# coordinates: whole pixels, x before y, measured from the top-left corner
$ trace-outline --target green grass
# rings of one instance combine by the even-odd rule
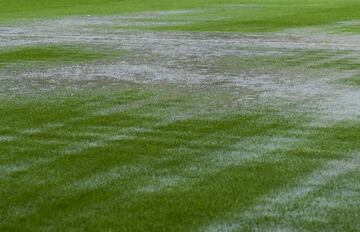
[[[284,51],[284,54],[274,55],[255,55],[246,57],[232,56],[222,57],[218,59],[215,63],[214,67],[217,71],[221,73],[228,72],[238,72],[242,70],[272,70],[276,71],[280,70],[300,67],[307,66],[315,68],[313,63],[322,61],[323,62],[327,62],[326,60],[340,54],[338,52],[324,51],[320,51],[316,50],[312,51],[304,51],[300,49],[298,50],[288,51]],[[339,64],[338,67],[344,68],[344,64]]]
[[[264,32],[275,31],[284,29],[323,25],[338,21],[342,21],[358,19],[360,16],[358,12],[360,5],[354,1],[350,1],[346,2],[342,1],[315,1],[285,1],[245,1],[243,5],[233,6],[230,2],[228,7],[219,4],[203,14],[199,13],[200,17],[197,13],[190,15],[188,19],[199,19],[200,22],[186,25],[163,27],[164,30],[179,30],[202,31],[225,31],[232,32],[236,31],[247,32]],[[254,4],[247,7],[246,4]]]
[[[248,97],[245,89],[222,88],[217,86],[183,87],[166,84],[139,84],[117,81],[89,86],[78,86],[76,80],[41,80],[54,89],[42,89],[36,78],[6,79],[5,71],[15,73],[22,69],[41,72],[42,68],[82,64],[90,65],[96,61],[108,63],[125,53],[72,45],[52,45],[44,44],[1,49],[0,54],[0,81],[0,231],[196,231],[233,229],[237,231],[272,230],[359,231],[359,172],[360,124],[358,118],[334,121],[330,124],[303,108],[303,101],[315,108],[309,99],[279,99],[273,102],[242,103],[242,98]],[[153,20],[163,22],[189,22],[183,25],[127,28],[139,30],[173,31],[268,32],[311,26],[326,27],[339,21],[360,20],[360,2],[352,0],[270,0],[198,0],[190,1],[160,0],[156,1],[136,0],[36,0],[0,1],[0,24],[4,25],[31,20],[57,18],[66,16],[97,15],[104,16],[156,11],[190,10],[181,14],[165,15]],[[230,55],[207,60],[213,64],[207,71],[213,74],[265,74],[264,78],[275,73],[280,77],[272,80],[282,82],[282,75],[321,77],[331,72],[338,74],[359,70],[359,60],[352,51],[297,49],[272,49],[280,55],[263,55],[267,52],[259,46],[251,55],[242,57]],[[157,69],[161,54],[146,53],[144,60]],[[142,63],[142,51],[136,51],[138,56],[125,57],[123,61],[130,65]],[[168,64],[186,68],[202,67],[201,59],[198,66],[188,64],[196,59],[190,59]],[[360,85],[359,74],[340,82],[356,86]],[[345,32],[358,33],[357,27],[344,27]],[[30,88],[21,90],[22,85]]]
[[[40,0],[35,2],[26,0],[14,1],[0,0],[0,22],[4,23],[16,20],[23,20],[39,18],[44,18],[75,15],[109,15],[150,11],[185,10],[195,10],[180,17],[181,20],[188,20],[192,22],[188,25],[159,27],[157,30],[179,30],[202,31],[272,31],[284,29],[328,24],[333,22],[360,19],[360,3],[353,0],[338,0],[330,1],[318,0],[314,1],[284,0],[275,0],[271,1],[263,0],[206,0],[184,1],[162,0],[157,1],[131,0],[124,0],[120,1],[110,0],[105,1],[101,0],[95,0],[87,1],[79,0],[75,1],[65,0],[54,1]],[[179,18],[178,16],[165,16],[164,20],[174,19]]]
[[[349,25],[343,25],[339,27],[338,27],[336,31],[340,33],[360,33],[360,24],[358,23],[359,24]]]
[[[280,188],[291,187],[294,180],[305,176],[320,167],[324,162],[343,158],[345,154],[356,150],[359,146],[360,124],[349,123],[311,130],[308,136],[292,134],[297,130],[305,130],[301,126],[307,119],[301,114],[288,117],[272,109],[258,108],[256,112],[236,109],[228,109],[220,113],[205,114],[177,121],[170,120],[174,112],[179,115],[188,111],[194,112],[196,106],[210,104],[201,100],[204,93],[197,96],[186,91],[162,90],[135,88],[129,89],[124,87],[120,89],[54,93],[43,95],[23,96],[1,99],[0,138],[9,138],[0,140],[1,164],[0,201],[0,230],[8,231],[50,230],[54,231],[73,230],[109,230],[120,228],[131,231],[165,231],[172,230],[183,231],[196,230],[229,212],[242,210],[254,203],[260,197]],[[341,218],[357,221],[350,211],[342,211]],[[337,228],[355,229],[356,224],[348,225],[338,223]],[[273,150],[260,150],[269,143],[277,148]],[[309,228],[326,229],[330,222]],[[269,138],[287,138],[273,143]],[[259,224],[267,224],[267,219],[259,219]],[[260,158],[252,157],[252,153],[264,156]],[[241,156],[250,156],[245,163]],[[286,141],[299,140],[295,145]],[[122,105],[129,106],[120,111]]]
[[[340,58],[335,60],[334,60],[311,66],[313,68],[320,68],[327,69],[325,68],[344,70],[357,70],[360,64],[360,62],[358,59],[350,58]]]
[[[340,80],[340,83],[347,84],[351,85],[358,86],[360,85],[360,75],[355,75],[352,77]]]
[[[31,65],[58,64],[69,64],[73,63],[86,62],[97,59],[103,59],[109,56],[111,54],[98,52],[83,49],[79,47],[70,46],[62,45],[45,45],[43,46],[23,47],[19,47],[11,49],[0,51],[0,67],[2,66],[18,64],[24,65],[25,64]]]

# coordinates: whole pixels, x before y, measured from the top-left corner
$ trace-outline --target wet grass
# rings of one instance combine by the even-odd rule
[[[352,77],[340,80],[339,82],[345,84],[357,86],[360,86],[360,75],[355,75]]]
[[[345,26],[340,29],[339,28],[339,32],[346,33],[360,33],[360,23],[359,23],[355,25],[349,25]]]
[[[21,66],[28,65],[60,64],[68,64],[85,62],[89,62],[96,59],[103,59],[107,57],[112,56],[108,53],[87,50],[80,47],[73,46],[59,45],[44,45],[42,46],[19,47],[0,51],[0,68],[8,65],[12,65],[21,64]]]
[[[42,0],[34,2],[25,0],[17,1],[12,1],[0,0],[0,22],[5,22],[43,17],[43,18],[73,15],[105,15],[154,11],[185,10],[195,10],[181,16],[165,16],[163,21],[171,20],[190,21],[190,24],[183,25],[158,27],[157,30],[176,30],[199,31],[226,31],[259,32],[274,31],[284,29],[328,24],[333,22],[359,19],[360,3],[353,0],[335,0],[330,2],[322,0],[310,1],[298,1],[278,0],[274,1],[256,0],[244,0],[240,1],[228,0],[207,0],[185,1],[172,1],[168,0],[152,1],[137,0],[135,1],[117,1],[111,0],[103,1],[97,0],[87,1],[79,0],[75,2],[69,0],[51,1]]]
[[[313,26],[328,24],[332,22],[340,21],[353,20],[360,17],[358,11],[360,5],[354,1],[341,2],[339,1],[326,2],[322,1],[285,1],[244,1],[242,6],[240,2],[235,3],[221,4],[215,5],[201,12],[190,14],[188,18],[182,17],[183,19],[195,22],[188,25],[170,26],[161,27],[164,30],[179,30],[202,31],[223,31],[232,32],[236,31],[249,32],[269,32],[283,29]]]
[[[68,91],[49,94],[16,95],[1,99],[0,137],[9,139],[0,140],[1,163],[0,202],[0,230],[8,231],[50,230],[54,231],[73,230],[108,230],[125,227],[127,231],[166,231],[173,229],[180,231],[196,230],[221,218],[229,212],[246,209],[259,198],[278,189],[293,185],[294,181],[314,171],[327,161],[342,159],[346,154],[357,151],[359,144],[360,126],[355,123],[344,123],[329,127],[308,129],[307,135],[292,133],[304,130],[303,125],[309,118],[288,109],[288,116],[276,110],[263,107],[239,109],[235,106],[217,113],[211,112],[211,102],[205,101],[207,93],[199,94],[177,89],[159,91],[152,88],[124,88],[93,90],[76,92]],[[356,221],[356,215],[351,215],[346,208],[340,208],[335,212],[331,211],[335,218],[346,215]],[[195,114],[195,109],[209,107],[207,113]],[[341,222],[336,221],[338,228],[353,228],[357,224],[341,226]],[[174,115],[187,115],[187,118],[174,120]],[[315,228],[327,228],[327,222]]]
[[[360,33],[360,22],[356,21],[354,22],[350,21],[345,23],[336,24],[330,27],[329,31],[334,33],[343,34],[356,34]]]
[[[356,208],[359,204],[357,195],[358,189],[357,184],[346,182],[359,178],[358,168],[360,163],[359,160],[358,151],[360,144],[358,141],[360,133],[360,123],[356,121],[354,122],[342,122],[330,127],[323,127],[315,129],[307,138],[307,142],[295,147],[287,152],[287,156],[291,159],[299,159],[295,164],[299,166],[300,160],[306,160],[316,166],[316,164],[329,169],[325,171],[314,171],[307,180],[309,184],[299,185],[294,185],[293,190],[287,190],[293,200],[288,202],[284,194],[283,198],[278,198],[263,211],[270,210],[269,215],[265,214],[259,217],[254,216],[254,220],[246,224],[245,228],[250,229],[255,227],[260,228],[278,227],[285,228],[291,228],[301,230],[305,228],[310,231],[326,231],[336,228],[337,231],[356,231],[359,227],[359,223],[353,221],[349,221],[349,217],[354,219]],[[328,179],[323,173],[332,173],[333,178]],[[340,215],[338,209],[341,207],[345,209]],[[333,163],[331,167],[326,167],[325,163]],[[347,204],[346,201],[351,201],[356,205]],[[342,169],[343,164],[348,167]]]
[[[360,60],[355,58],[340,58],[330,61],[326,61],[316,65],[311,65],[312,68],[333,69],[344,70],[349,70],[351,71],[358,70],[358,69],[360,65]]]
[[[216,87],[182,87],[165,84],[138,84],[121,82],[74,89],[75,82],[55,84],[49,80],[42,85],[56,88],[42,90],[36,80],[9,80],[0,78],[0,231],[223,231],[228,228],[237,231],[272,230],[359,231],[359,174],[360,124],[358,118],[346,121],[334,121],[330,124],[315,124],[322,120],[302,109],[300,101],[289,102],[274,98],[273,104],[259,102],[243,103],[239,101],[241,90]],[[0,22],[5,24],[21,20],[53,18],[74,15],[108,15],[139,12],[177,10],[195,10],[176,15],[162,15],[157,20],[166,22],[185,21],[188,25],[164,26],[147,28],[135,27],[129,29],[208,31],[266,32],[299,27],[324,25],[339,21],[359,19],[360,4],[353,0],[316,1],[260,0],[235,1],[231,0],[161,1],[68,0],[54,1],[0,0]],[[208,71],[214,74],[252,72],[258,74],[262,72],[292,74],[289,70],[298,68],[304,76],[313,70],[320,71],[353,72],[359,69],[359,59],[353,56],[355,52],[333,52],[326,50],[283,50],[274,48],[267,56],[260,47],[257,53],[242,57],[230,55],[215,59]],[[48,65],[87,63],[119,57],[123,54],[68,45],[43,45],[0,50],[0,67],[15,71],[24,67],[35,70]],[[340,82],[356,86],[360,84],[359,74]],[[142,62],[140,57],[126,57],[128,63]],[[193,60],[171,64],[188,68]],[[17,87],[29,85],[28,91],[17,91]]]
[[[340,52],[323,51],[315,50],[311,50],[305,51],[301,50],[291,50],[293,51],[286,50],[281,53],[281,49],[271,51],[273,52],[279,52],[279,54],[272,54],[268,50],[269,54],[263,53],[263,54],[246,56],[241,57],[239,56],[232,56],[222,57],[215,61],[213,68],[220,73],[237,73],[240,71],[257,69],[255,70],[277,70],[277,71],[294,68],[303,67],[315,68],[314,62],[315,63],[321,63],[326,63],[328,59],[336,57]],[[337,67],[341,68],[345,68],[343,64],[339,63]],[[332,65],[330,64],[327,66],[324,64],[323,68],[327,68]],[[332,62],[337,64],[337,61]],[[320,68],[322,67],[315,67]]]

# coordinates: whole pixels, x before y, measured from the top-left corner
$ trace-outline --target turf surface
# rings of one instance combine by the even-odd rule
[[[195,21],[189,25],[165,27],[159,27],[159,30],[180,30],[203,31],[271,31],[283,29],[327,24],[342,21],[360,19],[360,3],[353,0],[334,0],[330,2],[322,0],[311,1],[287,0],[206,0],[184,1],[162,0],[157,1],[135,0],[105,0],[94,0],[88,1],[80,0],[74,1],[70,0],[52,1],[45,0],[33,1],[26,0],[14,1],[0,0],[0,22],[4,23],[9,21],[30,19],[42,17],[44,18],[74,15],[112,15],[128,13],[152,11],[187,10],[194,10],[179,19],[184,20]],[[356,31],[359,26],[350,26],[347,30]]]
[[[68,63],[88,62],[92,60],[97,59],[105,58],[107,54],[96,53],[91,51],[87,51],[80,48],[69,46],[62,46],[42,45],[44,46],[18,48],[10,50],[0,51],[0,65],[22,65],[26,64],[41,65],[51,64]]]
[[[131,26],[104,25],[106,34],[120,29],[151,31],[155,33],[173,33],[177,31],[271,33],[308,27],[341,35],[358,36],[357,21],[360,17],[360,3],[353,0],[315,1],[263,0],[233,1],[229,0],[161,1],[68,0],[56,1],[0,0],[0,58],[0,231],[285,231],[359,231],[360,127],[359,116],[338,101],[336,105],[341,110],[314,104],[316,99],[283,99],[281,89],[273,90],[279,95],[267,96],[267,90],[259,89],[250,103],[242,99],[253,93],[245,87],[264,84],[272,87],[279,83],[292,81],[289,86],[307,81],[301,88],[309,88],[309,95],[319,90],[310,84],[324,76],[346,77],[325,82],[315,82],[315,86],[329,84],[329,95],[336,93],[348,100],[359,90],[359,57],[355,46],[350,42],[348,47],[343,49],[330,44],[330,48],[323,48],[325,42],[320,37],[317,48],[304,43],[295,48],[277,48],[271,39],[264,39],[253,51],[241,44],[243,55],[218,53],[205,59],[197,59],[189,55],[188,59],[166,60],[164,53],[153,54],[141,46],[128,48],[124,45],[139,42],[130,40],[110,46],[110,38],[86,33],[71,43],[57,42],[63,35],[49,36],[51,43],[40,43],[35,35],[19,45],[4,48],[7,36],[1,32],[31,20],[60,20],[67,17],[90,16],[142,15],[146,12],[164,12],[158,17],[135,20],[167,22],[188,22],[174,25]],[[215,84],[185,85],[163,81],[155,82],[147,74],[154,70],[165,76],[169,69],[160,73],[163,60],[170,67],[175,66],[188,75],[204,67],[205,75],[228,76],[234,79],[245,74],[250,75],[250,80],[238,88],[222,86],[220,81]],[[112,75],[131,75],[113,68],[117,66],[134,68],[134,81],[126,79],[109,80]],[[96,77],[92,79],[65,79],[70,76],[79,77],[78,72]],[[205,38],[220,43],[220,38],[204,34]],[[335,26],[348,20],[355,25]],[[24,36],[15,29],[10,36]],[[151,43],[163,43],[166,50],[167,41],[156,40]],[[192,33],[186,41],[197,42]],[[278,75],[271,83],[266,82],[272,75]],[[328,120],[318,115],[328,115],[335,117]],[[117,40],[121,39],[118,34],[109,34]],[[107,73],[100,68],[109,64]],[[176,46],[187,49],[180,41]],[[343,112],[348,118],[336,117]],[[256,100],[261,96],[269,101]],[[93,44],[87,41],[91,36]],[[46,37],[45,32],[38,37]]]

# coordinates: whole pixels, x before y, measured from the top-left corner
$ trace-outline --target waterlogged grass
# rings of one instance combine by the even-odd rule
[[[295,69],[302,70],[302,74],[314,72],[329,72],[329,70],[344,71],[355,71],[359,70],[360,64],[360,59],[356,56],[348,51],[337,51],[315,50],[310,50],[304,51],[300,49],[286,50],[277,49],[277,50],[259,52],[258,56],[255,51],[254,55],[239,57],[241,56],[228,56],[222,57],[214,61],[211,70],[213,72],[217,72],[221,74],[225,73],[232,74],[230,73],[238,74],[238,72],[255,70],[265,72],[274,72],[278,73],[282,71],[289,72],[289,70]],[[356,74],[354,77],[339,81],[343,82],[356,84],[358,78]]]
[[[235,31],[252,32],[266,32],[275,31],[283,29],[313,26],[328,24],[332,22],[351,20],[359,18],[360,16],[358,12],[360,5],[354,1],[341,2],[339,1],[326,2],[320,1],[283,1],[247,1],[240,3],[219,4],[204,10],[203,12],[195,13],[186,18],[190,21],[196,21],[190,24],[175,26],[169,26],[161,27],[162,30],[179,30],[202,31],[224,31],[231,32]]]
[[[279,50],[267,51],[268,55],[265,50],[263,53],[259,52],[259,55],[254,55],[241,57],[237,56],[232,56],[222,57],[215,61],[214,67],[217,71],[221,73],[232,72],[237,73],[242,70],[278,70],[295,68],[302,67],[313,67],[313,64],[321,62],[325,63],[329,59],[333,58],[341,54],[340,52],[323,51],[313,50],[314,51],[308,50],[310,51],[297,50],[289,51],[278,49]],[[338,67],[344,68],[342,64],[338,64]],[[278,52],[278,54],[272,54],[272,52]]]
[[[329,28],[331,32],[339,33],[352,34],[356,34],[360,33],[360,22],[358,21],[349,21],[349,22],[337,24],[334,26]]]
[[[3,154],[9,154],[2,160],[3,179],[8,180],[2,184],[1,216],[5,222],[1,226],[2,230],[36,230],[41,227],[49,229],[44,222],[50,222],[54,230],[77,229],[107,230],[121,227],[130,230],[167,230],[173,228],[180,230],[194,229],[204,221],[232,208],[234,200],[240,205],[248,205],[252,199],[285,182],[285,171],[267,163],[258,165],[239,168],[235,162],[231,164],[218,162],[211,164],[211,154],[222,153],[226,160],[226,154],[237,150],[230,146],[243,139],[280,135],[297,126],[294,122],[278,116],[271,111],[247,112],[230,112],[223,114],[197,116],[187,119],[173,121],[172,113],[180,114],[187,110],[189,100],[194,104],[200,97],[180,95],[162,99],[157,93],[132,90],[95,93],[62,98],[65,95],[36,98],[30,101],[21,97],[4,103],[1,110],[4,114],[1,124],[8,127],[2,129],[2,136],[16,136],[16,141],[3,141],[1,148]],[[146,103],[141,107],[130,110],[115,107],[125,104],[129,106]],[[14,210],[24,211],[15,217],[11,216]],[[42,106],[33,113],[34,104]],[[22,148],[14,149],[17,144],[22,144]],[[208,167],[212,169],[211,173],[205,172]],[[90,216],[98,219],[89,221]],[[270,170],[273,175],[265,175]],[[240,160],[242,153],[237,155]],[[195,168],[195,172],[188,169]],[[59,121],[62,125],[56,126]]]
[[[350,25],[343,27],[340,29],[338,30],[341,32],[356,33],[360,33],[360,23],[359,23],[355,25]]]
[[[274,1],[258,0],[212,0],[178,1],[166,0],[154,1],[134,0],[116,1],[112,0],[102,1],[98,0],[86,1],[80,0],[75,2],[67,0],[50,1],[42,0],[34,2],[25,0],[17,1],[12,1],[0,0],[0,22],[4,23],[16,20],[23,20],[37,18],[43,18],[74,15],[112,15],[141,12],[156,11],[168,11],[191,10],[193,11],[180,16],[164,16],[163,21],[176,20],[191,22],[184,25],[158,27],[158,30],[179,30],[202,31],[234,31],[253,32],[274,31],[284,29],[328,24],[339,21],[355,20],[360,18],[360,2],[352,0],[335,0],[330,2],[322,0],[310,1],[298,1],[278,0]]]
[[[75,63],[88,62],[97,59],[103,59],[110,56],[110,53],[99,52],[87,50],[79,47],[62,45],[51,45],[47,46],[45,45],[42,46],[19,47],[7,50],[0,51],[0,68],[9,65],[19,65],[24,66],[24,65],[59,64],[70,64]]]
[[[333,69],[344,70],[358,70],[360,66],[360,60],[357,58],[341,58],[337,59],[320,63],[320,64],[310,66],[313,68]]]
[[[331,127],[323,127],[315,129],[307,138],[306,142],[289,150],[286,157],[289,159],[297,159],[296,166],[302,166],[300,162],[306,160],[307,165],[311,164],[319,167],[310,172],[310,175],[305,175],[302,181],[294,182],[293,187],[283,190],[277,192],[270,204],[262,202],[265,206],[263,210],[273,212],[269,215],[263,214],[263,212],[255,212],[254,220],[245,226],[249,229],[256,224],[259,228],[279,227],[292,228],[301,230],[306,229],[310,231],[325,231],[334,229],[338,231],[356,231],[359,227],[359,223],[355,222],[359,204],[357,192],[359,191],[357,181],[351,182],[351,181],[359,178],[358,168],[360,163],[358,152],[359,146],[360,126],[359,122],[341,122]],[[256,216],[257,213],[262,216]]]
[[[215,86],[200,88],[170,86],[164,83],[160,85],[119,83],[114,86],[99,83],[74,90],[74,83],[65,81],[55,86],[49,79],[43,86],[52,85],[52,91],[42,90],[34,80],[10,80],[0,78],[2,89],[0,95],[0,231],[221,231],[231,228],[235,231],[274,230],[359,231],[359,172],[360,124],[357,119],[319,126],[317,116],[305,114],[297,104],[285,104],[239,103],[238,90],[229,91]],[[186,1],[104,0],[12,1],[0,0],[0,23],[5,24],[32,19],[46,19],[77,15],[117,15],[143,12],[185,10],[176,14],[163,14],[151,20],[155,22],[180,22],[176,25],[141,27],[131,26],[126,29],[247,32],[267,32],[300,27],[330,25],[339,21],[360,19],[360,3],[353,0],[316,1],[284,0],[204,0]],[[228,56],[213,60],[208,72],[223,74],[247,72],[285,73],[298,68],[302,74],[330,71],[351,72],[358,70],[359,60],[352,51],[307,50],[303,49],[287,50],[274,48],[266,52],[260,48],[247,57]],[[45,65],[71,65],[118,57],[124,54],[69,45],[40,45],[27,47],[19,47],[0,51],[0,67],[15,71],[23,67],[36,70]],[[359,74],[340,81],[345,84],[360,85]],[[344,32],[358,33],[356,26],[346,26]],[[187,67],[187,60],[180,60],[176,65]],[[32,87],[25,91],[17,91],[21,85]],[[136,63],[135,57],[126,57],[126,61]]]
[[[345,84],[357,86],[360,86],[360,75],[355,75],[352,77],[340,80],[339,82]]]
[[[328,161],[342,159],[347,154],[357,151],[359,145],[360,126],[356,123],[343,123],[330,127],[307,129],[308,133],[302,134],[307,117],[296,113],[285,115],[275,110],[262,107],[252,108],[226,107],[216,113],[212,109],[214,103],[207,100],[207,93],[193,93],[187,90],[134,87],[130,89],[124,87],[73,92],[69,91],[46,94],[34,94],[30,97],[18,94],[2,100],[0,124],[1,181],[0,202],[0,230],[8,231],[51,230],[55,231],[72,230],[113,230],[124,227],[128,231],[165,231],[172,230],[183,231],[196,230],[219,220],[230,212],[242,212],[263,196],[296,184],[298,180],[315,171]],[[333,219],[347,217],[346,221],[356,221],[356,216],[345,207],[332,211]],[[335,221],[339,229],[349,228],[353,230],[357,223],[346,225],[340,221]],[[319,229],[327,228],[333,221],[317,225]],[[202,114],[195,113],[198,108],[204,109]],[[266,223],[269,219],[263,218],[258,223]],[[222,93],[223,98],[226,102],[226,93]],[[288,222],[296,226],[296,222]]]

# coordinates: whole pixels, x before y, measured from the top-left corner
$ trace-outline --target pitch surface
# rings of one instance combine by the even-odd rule
[[[153,3],[122,1],[80,1],[74,6],[68,1],[39,2],[39,6],[22,0],[11,3],[3,3],[0,32],[0,231],[7,231],[281,231],[356,231],[360,230],[359,217],[360,192],[359,185],[360,98],[359,80],[360,48],[358,4],[354,1],[315,2],[265,1],[196,1],[190,4],[161,1]]]

